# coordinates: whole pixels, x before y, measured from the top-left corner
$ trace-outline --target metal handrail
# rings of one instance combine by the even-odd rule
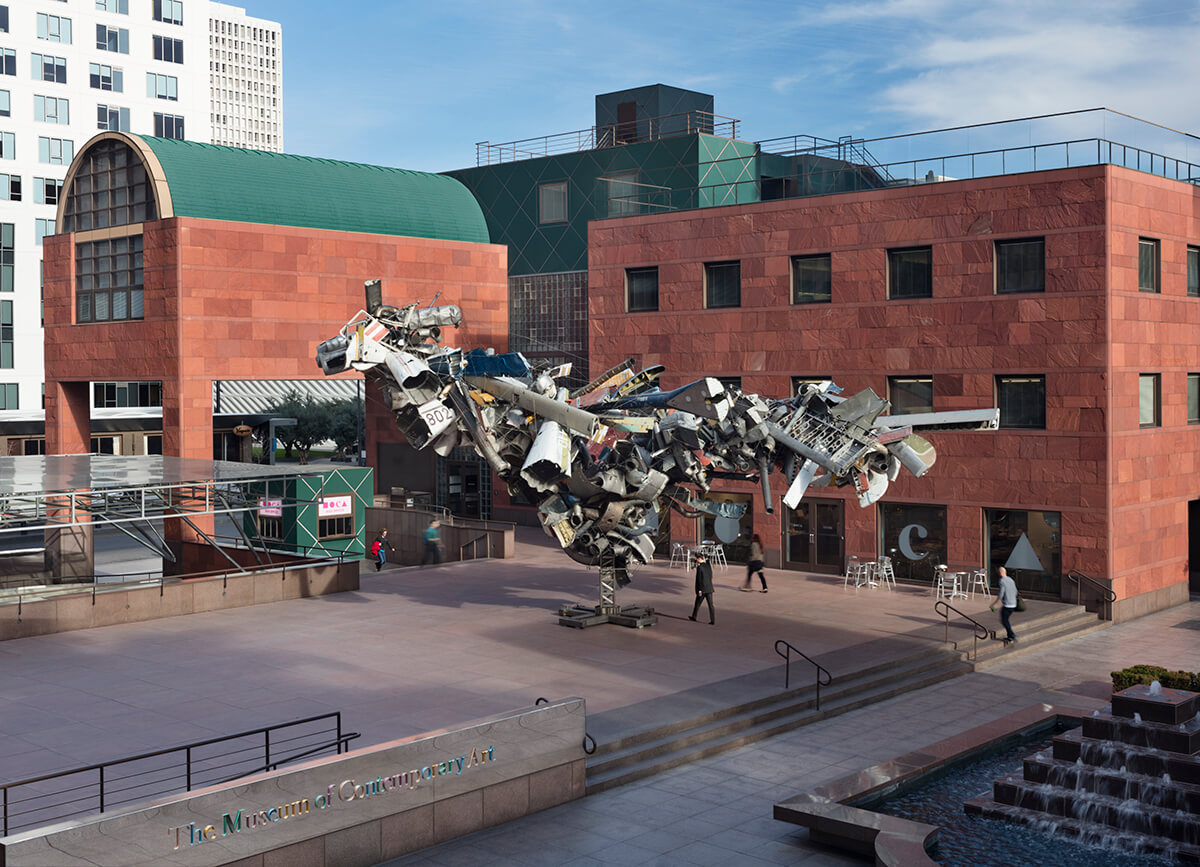
[[[793,651],[816,667],[817,671],[816,682],[816,708],[819,709],[820,695],[820,686],[830,686],[833,680],[830,672],[784,639],[780,639],[775,642],[774,648],[776,653],[785,659],[785,689],[790,688],[790,655]],[[788,648],[786,652],[780,650],[780,644]],[[825,679],[821,680],[823,674]]]
[[[977,659],[978,649],[978,639],[996,639],[995,630],[990,630],[980,622],[950,605],[945,600],[940,600],[935,603],[935,613],[942,615],[945,623],[945,643],[951,643],[956,651],[958,650],[958,642],[949,640],[949,612],[952,611],[973,624],[973,647],[970,659]]]
[[[466,560],[465,551],[468,546],[472,546],[472,555],[471,559],[478,559],[478,544],[480,540],[487,540],[486,553],[486,558],[490,559],[492,555],[491,550],[491,533],[484,533],[462,544],[459,547],[459,561]]]
[[[203,764],[199,770],[210,771],[229,765],[214,765],[213,760],[235,755],[251,748],[245,747],[226,753],[194,760],[193,751],[206,746],[262,735],[264,761],[263,765],[247,769],[222,782],[227,782],[335,747],[340,755],[347,743],[361,735],[355,732],[342,733],[341,712],[331,712],[275,725],[262,727],[95,764],[87,765],[2,784],[2,824],[4,837],[14,832],[18,825],[9,818],[30,813],[40,814],[56,805],[36,807],[13,813],[11,807],[60,795],[72,795],[77,792],[95,789],[94,793],[61,801],[59,807],[89,802],[98,804],[98,811],[102,813],[106,810],[106,794],[129,792],[167,779],[158,779],[130,786],[115,785],[176,768],[174,775],[182,771],[184,791],[213,784],[212,780],[196,781],[192,764]],[[276,756],[272,757],[271,733],[328,719],[335,720],[334,738],[295,754],[284,756],[278,754],[279,747],[303,736],[275,740]],[[68,788],[57,788],[52,792],[37,791],[31,796],[16,801],[9,796],[11,791],[20,787],[97,771],[97,781]],[[182,767],[170,765],[165,769],[160,767],[123,776],[106,778],[105,770],[156,757],[183,753]],[[50,824],[81,813],[85,807],[50,816],[40,816],[32,827]],[[168,789],[137,796],[139,801],[173,790]],[[121,803],[127,803],[134,799],[126,799]]]
[[[1075,582],[1078,589],[1079,604],[1086,604],[1082,598],[1082,584],[1084,580],[1098,590],[1101,601],[1105,604],[1107,615],[1103,619],[1112,620],[1112,603],[1117,600],[1117,594],[1098,580],[1076,569],[1068,570],[1067,578]]]

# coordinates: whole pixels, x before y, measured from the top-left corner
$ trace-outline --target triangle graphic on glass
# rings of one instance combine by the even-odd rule
[[[1006,569],[1016,569],[1039,572],[1046,572],[1025,533],[1022,534],[1005,564]]]

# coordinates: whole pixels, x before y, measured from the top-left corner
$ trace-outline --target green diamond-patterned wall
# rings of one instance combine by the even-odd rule
[[[263,499],[283,499],[282,540],[268,542],[270,549],[315,557],[345,553],[363,557],[366,548],[365,533],[366,509],[373,505],[374,489],[373,469],[369,467],[345,467],[328,471],[316,476],[305,476],[280,482],[261,483],[256,486],[255,493]],[[353,495],[353,536],[318,540],[318,500],[320,496]],[[257,534],[256,513],[245,513],[243,523],[246,533],[253,539]],[[299,501],[308,501],[301,505],[292,505]]]

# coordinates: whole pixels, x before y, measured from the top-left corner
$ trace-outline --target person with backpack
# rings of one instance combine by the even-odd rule
[[[386,549],[390,549],[393,553],[395,549],[388,540],[388,530],[383,528],[373,542],[370,549],[372,555],[376,557],[376,570],[379,572],[386,561]]]

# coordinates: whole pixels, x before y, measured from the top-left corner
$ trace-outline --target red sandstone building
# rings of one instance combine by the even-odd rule
[[[812,490],[795,513],[778,502],[768,514],[756,485],[718,484],[721,497],[752,502],[742,533],[760,533],[776,566],[838,572],[848,555],[893,554],[900,576],[928,577],[934,564],[1010,566],[1027,590],[1072,596],[1065,574],[1074,569],[1111,582],[1118,620],[1186,601],[1200,487],[1200,249],[1200,194],[1193,185],[1110,165],[1085,167],[595,221],[589,231],[591,354],[595,370],[634,356],[642,365],[663,364],[668,388],[707,374],[737,378],[745,391],[785,395],[801,380],[832,378],[850,394],[867,387],[892,400],[895,413],[1000,407],[1000,430],[930,433],[939,455],[935,468],[921,480],[901,475],[878,505],[861,510],[851,491]],[[772,486],[778,500],[787,484],[778,477]]]

